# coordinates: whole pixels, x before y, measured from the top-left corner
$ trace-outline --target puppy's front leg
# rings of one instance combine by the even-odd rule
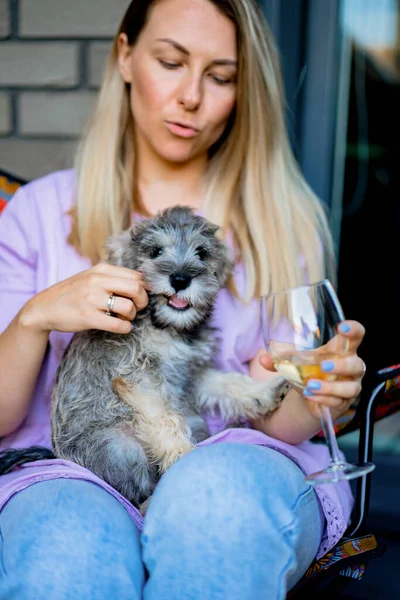
[[[264,415],[278,407],[290,387],[287,381],[278,375],[265,382],[260,382],[244,374],[233,372],[225,372],[209,369],[204,374],[200,381],[197,391],[196,402],[199,410],[212,410],[218,409],[223,418],[234,421],[240,418],[254,419]]]
[[[191,433],[183,418],[168,406],[168,401],[154,393],[145,393],[131,387],[122,377],[113,380],[113,390],[134,409],[135,415],[133,426],[135,436],[142,446],[149,460],[158,466],[161,475],[163,473],[182,456],[193,449],[194,445],[191,440]]]

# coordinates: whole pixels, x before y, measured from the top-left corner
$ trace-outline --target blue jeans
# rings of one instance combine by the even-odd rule
[[[0,513],[0,600],[140,600],[237,600],[282,599],[304,572],[316,554],[322,533],[322,522],[314,490],[304,480],[304,475],[292,461],[271,449],[244,444],[222,443],[198,448],[178,461],[162,478],[152,498],[141,534],[119,502],[100,487],[84,481],[61,479],[38,483],[15,495]]]

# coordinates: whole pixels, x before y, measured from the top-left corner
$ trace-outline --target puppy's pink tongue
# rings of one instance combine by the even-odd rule
[[[186,308],[189,304],[189,302],[180,298],[175,294],[176,295],[174,295],[170,297],[168,302],[172,307],[180,309]]]

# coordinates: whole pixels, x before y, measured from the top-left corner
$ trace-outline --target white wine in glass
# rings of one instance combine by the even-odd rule
[[[327,380],[336,380],[336,375],[323,370],[321,365],[322,361],[333,361],[337,358],[345,355],[348,350],[348,342],[344,336],[338,334],[338,327],[344,319],[344,314],[337,296],[331,284],[327,279],[314,284],[300,286],[266,296],[261,299],[261,324],[266,349],[270,353],[275,369],[292,384],[295,389],[302,392],[310,379]],[[342,461],[329,408],[319,404],[321,423],[330,454],[330,463],[326,468],[316,473],[310,474],[305,478],[313,485],[337,482],[362,476],[372,471],[376,467],[371,463],[354,464]]]
[[[302,352],[288,351],[274,357],[273,361],[275,369],[295,387],[304,389],[310,379],[316,379],[332,381],[336,379],[336,376],[323,371],[321,367],[321,362],[327,360],[333,360],[339,356],[336,352],[323,352],[319,353],[313,352]]]

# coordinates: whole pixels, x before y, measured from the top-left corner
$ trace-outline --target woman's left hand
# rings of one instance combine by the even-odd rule
[[[309,412],[315,419],[319,420],[319,405],[324,404],[330,408],[333,419],[336,419],[346,412],[361,391],[361,382],[366,370],[364,361],[356,354],[365,334],[365,329],[359,322],[346,320],[339,327],[340,331],[338,335],[342,336],[348,340],[348,351],[346,355],[321,363],[326,373],[336,375],[338,379],[330,381],[315,378],[308,381],[307,387],[302,396]],[[265,351],[258,359],[261,365],[269,371],[275,371],[271,355]]]
[[[345,320],[339,327],[339,335],[347,338],[349,346],[348,352],[345,356],[321,362],[323,372],[336,375],[337,379],[332,381],[319,379],[312,379],[308,381],[307,386],[303,393],[310,413],[318,419],[319,413],[319,404],[324,404],[331,409],[332,418],[336,419],[346,412],[361,391],[361,382],[366,370],[364,361],[356,354],[365,334],[365,329],[358,321]]]

